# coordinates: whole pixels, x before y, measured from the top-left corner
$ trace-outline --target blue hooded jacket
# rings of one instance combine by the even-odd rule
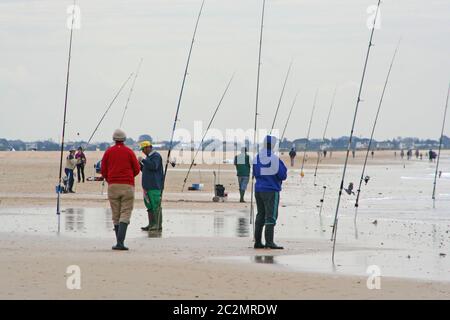
[[[267,136],[264,142],[264,146],[255,158],[253,162],[253,174],[256,179],[255,190],[257,192],[278,192],[282,190],[282,181],[286,180],[287,176],[287,169],[283,161],[279,157],[274,154],[272,149],[275,147],[276,142],[276,138],[272,136]]]

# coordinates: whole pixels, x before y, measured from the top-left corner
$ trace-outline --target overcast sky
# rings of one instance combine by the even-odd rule
[[[158,139],[169,139],[195,20],[202,0],[78,0],[81,11],[81,29],[74,32],[67,130],[67,139],[87,139],[110,101],[122,83],[136,68],[141,56],[144,60],[123,126],[131,138],[146,132]],[[294,65],[276,127],[282,127],[296,91],[301,90],[286,136],[290,138],[305,137],[315,91],[319,90],[316,113],[311,132],[313,138],[321,137],[334,87],[338,86],[335,110],[330,122],[329,136],[336,137],[349,134],[357,93],[370,32],[366,25],[369,6],[376,4],[377,0],[267,0],[262,57],[259,127],[270,127],[289,62],[294,58]],[[376,30],[356,130],[356,136],[368,136],[391,58],[399,37],[403,38],[386,95],[376,137],[380,139],[407,136],[438,139],[450,74],[450,0],[384,0],[381,9],[381,29]],[[0,137],[29,140],[52,138],[59,142],[63,110],[69,31],[66,27],[68,0],[0,0]],[[207,0],[199,27],[180,113],[179,128],[192,129],[194,120],[208,121],[231,74],[235,71],[236,76],[212,127],[219,128],[253,128],[259,34],[262,0]],[[105,119],[93,141],[109,140],[112,132],[119,124],[129,89],[127,86]]]

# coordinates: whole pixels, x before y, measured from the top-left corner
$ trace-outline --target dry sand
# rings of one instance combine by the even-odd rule
[[[286,250],[279,252],[253,249],[247,220],[249,205],[237,203],[236,180],[232,164],[220,164],[222,182],[230,194],[228,202],[216,203],[211,202],[213,178],[211,170],[218,170],[218,165],[199,165],[192,171],[189,183],[200,182],[205,184],[205,191],[179,193],[187,165],[181,165],[169,171],[165,204],[164,202],[167,235],[151,238],[137,229],[145,219],[138,176],[136,208],[127,241],[130,252],[115,252],[111,250],[113,234],[107,221],[98,229],[89,229],[99,211],[85,211],[79,221],[73,221],[74,213],[69,215],[69,208],[108,208],[106,195],[101,195],[101,182],[88,182],[77,185],[77,195],[62,195],[63,215],[63,230],[60,236],[55,235],[54,194],[58,163],[58,153],[30,152],[0,152],[0,215],[4,223],[0,227],[0,298],[7,299],[229,299],[380,299],[448,299],[450,295],[449,269],[448,256],[439,258],[439,252],[448,253],[448,221],[440,216],[433,225],[439,231],[427,238],[428,222],[394,221],[382,205],[384,217],[379,219],[379,227],[373,226],[371,212],[379,207],[376,198],[388,180],[402,176],[403,163],[390,152],[377,153],[371,164],[374,176],[382,175],[386,167],[398,170],[384,175],[387,180],[373,182],[373,194],[368,192],[367,212],[362,208],[359,241],[354,240],[350,220],[343,216],[341,224],[342,240],[338,245],[341,253],[337,263],[345,264],[349,261],[345,256],[359,257],[367,251],[378,257],[387,252],[398,252],[401,257],[389,260],[399,273],[414,270],[407,264],[406,253],[417,259],[411,263],[425,269],[440,266],[434,277],[402,277],[382,276],[381,290],[369,290],[366,285],[367,277],[364,272],[344,273],[321,272],[323,265],[330,266],[329,226],[331,222],[335,195],[334,189],[325,205],[324,226],[319,227],[316,211],[318,193],[298,181],[298,168],[302,159],[299,153],[295,170],[291,170],[280,210],[279,237]],[[321,166],[321,182],[337,185],[343,153],[333,153],[333,159],[327,158]],[[72,264],[81,267],[81,290],[68,290],[66,286],[66,268]],[[244,219],[244,232],[216,233],[234,219]],[[309,264],[311,255],[322,256],[309,270],[303,266],[296,268],[282,263],[283,259],[296,258],[295,266]],[[356,176],[363,156],[361,151],[356,159],[351,159],[349,175]],[[402,186],[400,193],[413,209],[418,206],[407,199],[417,198],[410,189]],[[92,175],[94,159],[100,159],[101,153],[88,152],[87,175]],[[311,179],[315,153],[311,153],[307,165],[307,179]],[[248,263],[271,256],[280,263]],[[183,217],[190,218],[199,225],[198,229],[190,230]],[[412,173],[427,166],[425,162],[409,165]],[[292,228],[296,218],[304,222],[301,229]],[[437,244],[427,248],[432,236],[438,237]],[[347,200],[343,202],[343,210],[351,207]],[[209,221],[214,221],[214,230],[209,231]],[[399,186],[393,185],[390,189],[393,193]],[[418,208],[426,213],[427,208]],[[412,208],[404,211],[411,214]],[[33,226],[35,220],[40,226]]]

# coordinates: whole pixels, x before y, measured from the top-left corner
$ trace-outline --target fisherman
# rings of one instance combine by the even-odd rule
[[[161,196],[163,186],[164,174],[162,158],[160,154],[155,149],[154,151],[151,141],[142,141],[140,144],[140,150],[145,154],[146,158],[138,157],[142,173],[142,186],[144,194],[144,203],[147,209],[149,222],[147,226],[140,229],[143,231],[162,231],[162,219]]]
[[[291,165],[292,168],[294,165],[294,161],[296,156],[296,152],[294,148],[295,147],[292,147],[289,153],[289,154]]]
[[[101,173],[108,184],[108,197],[112,212],[112,217],[117,243],[112,249],[115,250],[128,250],[124,243],[134,204],[135,192],[135,177],[139,174],[140,170],[139,163],[133,151],[125,145],[126,135],[124,131],[120,129],[116,129],[113,134],[113,139],[116,144],[106,150],[102,159],[101,166]]]
[[[249,180],[251,166],[250,168],[250,158],[247,153],[248,151],[246,147],[241,149],[241,154],[234,156],[234,164],[236,168],[238,180],[240,196],[240,202],[245,203],[244,197],[247,187]]]
[[[67,192],[70,193],[76,193],[73,191],[74,179],[74,169],[75,169],[77,165],[77,161],[75,158],[75,154],[76,150],[72,147],[69,152],[69,154],[66,158],[65,173],[67,177]]]
[[[257,208],[257,213],[255,223],[255,232],[254,236],[255,240],[254,249],[264,248],[275,249],[283,249],[283,247],[276,245],[274,241],[274,230],[278,216],[279,196],[281,189],[282,183],[287,177],[287,169],[283,162],[275,155],[274,150],[276,146],[276,138],[273,136],[265,136],[263,147],[259,152],[253,162],[253,174],[256,179],[255,190],[255,196]],[[265,245],[263,245],[261,239],[264,226],[265,228]]]
[[[77,160],[77,171],[78,183],[80,183],[82,177],[82,181],[84,184],[85,180],[85,175],[84,170],[87,160],[85,155],[81,146],[80,146],[75,156],[75,157]]]

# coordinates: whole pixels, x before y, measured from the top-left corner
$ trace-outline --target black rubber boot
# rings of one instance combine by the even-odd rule
[[[162,207],[159,207],[155,215],[153,215],[153,218],[154,220],[150,227],[148,231],[151,232],[161,232],[162,230],[162,218],[163,220],[162,213]]]
[[[266,225],[265,228],[265,237],[266,243],[265,247],[268,249],[284,249],[283,247],[279,246],[274,243],[274,225]]]
[[[262,244],[262,234],[264,225],[259,225],[255,224],[255,233],[254,238],[255,236],[255,241],[254,248],[257,249],[262,249],[266,247]]]
[[[128,224],[123,222],[120,222],[118,232],[117,241],[117,245],[112,247],[113,250],[128,250],[128,249],[124,244],[124,242],[126,235]]]
[[[144,231],[149,231],[151,223],[152,215],[153,215],[152,211],[148,210],[147,209],[148,215],[148,221],[149,221],[147,226],[145,227],[141,227],[141,230]]]
[[[119,225],[114,225],[114,229],[116,238],[116,242],[118,242],[118,235]]]

